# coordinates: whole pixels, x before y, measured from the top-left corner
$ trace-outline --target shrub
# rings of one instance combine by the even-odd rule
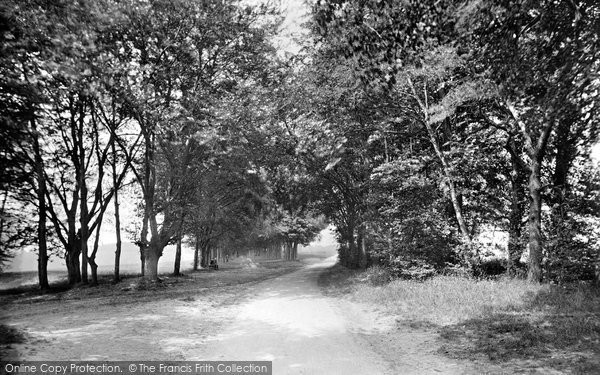
[[[368,283],[370,285],[377,286],[384,285],[388,283],[392,280],[392,274],[388,269],[378,265],[374,265],[370,267],[362,274],[361,281]]]

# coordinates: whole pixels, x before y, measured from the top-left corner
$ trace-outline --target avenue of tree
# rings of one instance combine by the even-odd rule
[[[600,172],[589,156],[598,140],[600,72],[600,6],[593,0],[546,1],[462,0],[320,0],[313,2],[306,26],[311,32],[298,55],[282,57],[272,43],[283,19],[275,7],[228,0],[76,1],[11,0],[0,3],[0,190],[1,194],[0,263],[9,261],[13,253],[27,247],[37,250],[40,288],[48,288],[47,265],[49,256],[65,257],[70,284],[98,282],[96,258],[102,229],[110,224],[116,236],[114,279],[118,282],[123,226],[120,201],[136,199],[134,242],[140,248],[141,272],[148,280],[158,280],[158,263],[166,245],[176,244],[175,275],[180,273],[182,241],[194,248],[194,268],[207,267],[212,249],[232,254],[255,252],[296,260],[299,244],[309,244],[328,223],[336,228],[341,264],[356,269],[378,263],[397,275],[412,277],[458,267],[476,275],[501,271],[537,282],[544,280],[564,281],[600,278]],[[482,239],[491,233],[507,234],[491,246]],[[506,259],[489,260],[495,246],[505,250]]]

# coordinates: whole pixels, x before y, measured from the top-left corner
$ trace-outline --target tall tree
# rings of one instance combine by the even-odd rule
[[[405,95],[414,101],[413,118],[423,124],[444,172],[457,223],[464,241],[469,245],[471,236],[463,211],[460,194],[452,166],[439,129],[450,120],[462,103],[496,100],[496,111],[493,117],[497,126],[509,126],[505,136],[509,141],[518,137],[523,143],[526,156],[511,152],[520,169],[525,168],[529,176],[529,280],[540,281],[543,238],[541,227],[542,218],[543,166],[548,159],[548,147],[560,122],[564,133],[568,128],[566,114],[561,112],[559,103],[567,102],[576,106],[581,119],[589,120],[589,91],[595,84],[590,78],[597,70],[598,10],[596,2],[523,1],[515,3],[500,1],[472,1],[466,3],[447,1],[404,2],[400,4],[390,1],[318,1],[315,6],[316,26],[320,33],[337,44],[341,53],[356,59],[363,77],[383,87],[404,86]],[[564,156],[556,167],[564,172]]]
[[[217,109],[220,100],[250,83],[259,84],[262,68],[269,63],[267,58],[273,51],[266,40],[272,31],[270,17],[274,13],[267,7],[242,7],[231,1],[221,1],[209,3],[182,0],[173,2],[160,1],[125,7],[127,21],[121,32],[126,38],[120,53],[120,59],[128,63],[130,78],[128,92],[130,112],[140,127],[145,149],[143,161],[136,169],[136,176],[142,190],[144,199],[144,216],[140,243],[145,252],[146,278],[157,280],[157,264],[165,245],[173,239],[181,226],[182,205],[189,183],[186,176],[194,150],[219,134],[219,128],[224,130],[228,123],[223,117],[222,108]]]

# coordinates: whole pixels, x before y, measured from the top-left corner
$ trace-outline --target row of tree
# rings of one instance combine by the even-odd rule
[[[122,224],[120,206],[124,186],[135,186],[125,199],[139,199],[135,240],[140,249],[142,275],[154,280],[158,278],[158,262],[166,245],[177,243],[175,274],[179,273],[182,239],[187,237],[196,249],[195,266],[206,266],[211,246],[235,246],[254,237],[255,246],[267,247],[284,243],[286,258],[295,260],[297,245],[313,239],[323,222],[310,212],[297,207],[285,207],[285,181],[269,177],[282,175],[288,167],[275,159],[278,153],[268,134],[273,124],[267,120],[270,108],[265,95],[276,85],[285,66],[278,59],[270,41],[280,20],[276,9],[266,5],[244,6],[235,1],[225,0],[206,2],[189,0],[165,1],[4,1],[0,6],[1,27],[2,171],[2,221],[0,228],[2,261],[9,258],[13,250],[37,244],[40,287],[48,288],[47,258],[54,253],[65,257],[70,284],[90,281],[97,283],[96,254],[106,211],[113,205],[116,243],[114,279],[119,280]]]
[[[516,273],[524,251],[528,256],[527,276],[531,280],[593,277],[595,265],[600,266],[598,169],[589,158],[591,147],[598,142],[600,43],[600,7],[596,1],[525,0],[521,1],[487,0],[449,1],[319,0],[314,4],[312,30],[319,42],[312,52],[312,60],[295,86],[315,122],[307,127],[318,134],[311,147],[317,154],[323,138],[328,138],[330,154],[319,174],[330,216],[337,226],[342,245],[341,259],[351,266],[363,265],[368,253],[399,271],[426,266],[439,269],[446,263],[462,263],[477,268],[485,254],[478,237],[493,227],[507,232],[508,270]]]
[[[96,280],[95,258],[104,214],[112,209],[117,237],[121,231],[119,207],[124,186],[131,186],[139,202],[135,238],[140,250],[143,275],[156,280],[158,261],[165,246],[187,239],[195,249],[195,266],[205,266],[211,248],[284,250],[285,259],[296,259],[298,245],[308,243],[328,221],[336,226],[341,264],[358,269],[377,261],[400,275],[436,272],[457,264],[481,274],[489,248],[481,240],[485,234],[500,232],[507,235],[500,245],[508,254],[505,266],[512,275],[526,272],[531,281],[581,279],[598,277],[600,253],[600,175],[588,155],[598,139],[600,44],[600,7],[593,0],[443,0],[405,1],[379,0],[316,0],[307,26],[311,32],[302,52],[288,60],[280,58],[271,44],[280,20],[277,10],[267,6],[246,6],[234,1],[47,1],[5,1],[1,6],[1,22],[2,210],[0,257],[10,255],[10,250],[37,242],[41,285],[47,287],[45,272],[48,254],[59,247],[66,258],[70,283],[87,282],[88,263]],[[119,248],[117,244],[114,279],[119,279]],[[180,255],[176,257],[175,273],[179,272]]]

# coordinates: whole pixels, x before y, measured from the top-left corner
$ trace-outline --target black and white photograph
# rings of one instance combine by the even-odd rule
[[[600,374],[600,2],[596,0],[0,0],[0,375],[243,375]]]

